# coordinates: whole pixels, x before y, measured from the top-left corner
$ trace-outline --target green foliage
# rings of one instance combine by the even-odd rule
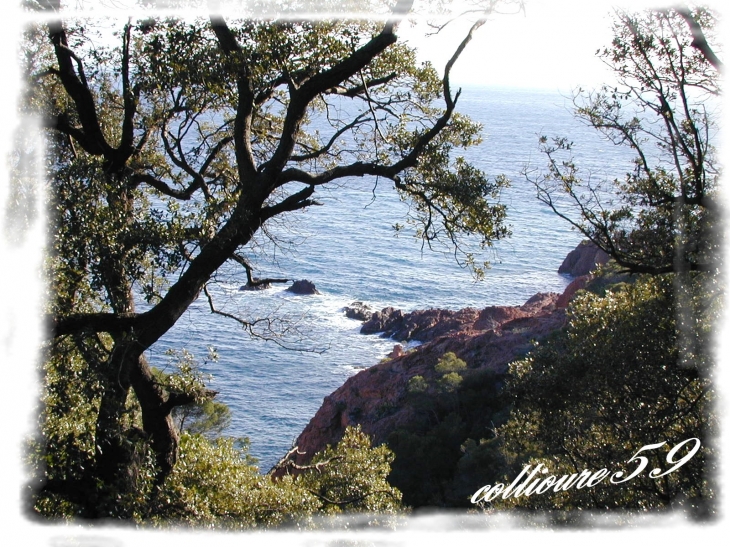
[[[36,480],[45,485],[33,495],[34,511],[47,517],[66,519],[88,516],[83,497],[104,500],[114,497],[114,504],[98,508],[108,516],[131,519],[143,525],[166,526],[181,524],[197,527],[236,529],[279,526],[292,523],[302,526],[313,526],[312,515],[349,511],[376,513],[395,513],[400,506],[400,493],[386,482],[393,454],[384,446],[372,448],[368,437],[359,430],[349,429],[338,446],[315,456],[314,463],[332,461],[297,477],[287,476],[276,480],[260,473],[248,451],[248,440],[216,437],[230,418],[229,407],[206,398],[180,407],[175,416],[183,424],[178,462],[159,490],[154,486],[155,470],[153,454],[139,427],[141,414],[136,399],[131,395],[128,402],[126,445],[132,456],[116,484],[99,484],[96,490],[88,488],[84,473],[93,472],[95,449],[93,432],[98,410],[80,389],[88,386],[82,381],[77,387],[69,379],[73,374],[59,374],[60,367],[84,366],[86,361],[59,352],[67,361],[47,363],[45,409],[42,436],[31,444],[30,461],[35,470]],[[169,374],[156,371],[158,382],[202,393],[206,390],[196,360],[189,352],[171,352],[171,364],[176,370]]]
[[[470,437],[459,447],[463,455],[458,461],[454,472],[452,505],[465,506],[475,507],[469,502],[471,497],[480,486],[494,483],[494,477],[499,477],[507,473],[507,476],[514,476],[512,467],[505,456],[502,447],[501,439],[490,435],[490,438],[481,438],[478,442]]]
[[[297,475],[285,475],[275,479],[268,475],[261,475],[249,455],[246,441],[227,438],[209,440],[200,435],[182,434],[180,448],[180,460],[154,499],[150,522],[157,526],[184,524],[199,527],[234,529],[266,528],[292,524],[308,527],[318,525],[313,516],[355,512],[392,515],[399,511],[401,494],[386,481],[393,455],[385,445],[372,448],[368,437],[358,428],[348,428],[336,448],[330,447],[315,455],[309,468]]]
[[[468,426],[457,413],[453,412],[446,415],[424,432],[417,431],[397,430],[388,436],[388,444],[396,454],[392,472],[390,476],[390,482],[404,493],[404,503],[412,507],[427,506],[442,506],[451,500],[450,486],[457,463],[461,456],[460,446],[466,439],[468,432]]]
[[[64,340],[58,340],[49,359],[44,363],[42,413],[37,436],[30,442],[28,458],[31,474],[30,504],[34,512],[51,518],[66,519],[77,517],[87,518],[98,513],[117,518],[135,518],[144,513],[156,470],[148,440],[140,429],[140,410],[136,400],[132,395],[124,402],[119,427],[124,434],[120,452],[126,462],[125,469],[108,482],[88,479],[94,476],[97,450],[96,424],[103,391],[104,376],[91,367],[88,359],[83,358],[74,344]]]
[[[435,367],[435,371],[440,374],[459,372],[465,370],[467,366],[466,362],[458,358],[454,352],[446,352],[439,360]]]
[[[303,519],[312,514],[320,505],[316,497],[297,485],[291,477],[285,477],[279,481],[260,475],[248,453],[246,441],[227,438],[221,438],[211,441],[202,436],[185,433],[181,436],[179,461],[153,500],[150,523],[159,526],[182,524],[198,527],[233,529],[244,529],[275,526]]]
[[[540,346],[525,359],[512,364],[509,391],[514,404],[509,421],[499,432],[505,456],[517,464],[543,462],[554,475],[606,468],[612,471],[633,469],[626,461],[642,446],[667,441],[667,446],[651,458],[650,465],[666,469],[665,455],[672,446],[692,437],[700,438],[704,447],[685,466],[660,480],[650,479],[646,473],[621,486],[603,482],[594,488],[499,501],[502,506],[520,506],[555,509],[618,507],[644,509],[666,507],[682,496],[690,506],[700,506],[714,495],[707,476],[714,468],[709,440],[716,431],[716,420],[711,407],[713,388],[705,373],[709,358],[707,346],[697,348],[690,362],[681,356],[685,336],[697,329],[698,321],[683,324],[672,276],[643,278],[631,285],[624,285],[602,296],[586,293],[576,298],[571,306],[567,331]],[[706,329],[716,313],[706,307],[717,296],[707,297],[703,278],[693,280],[692,289],[705,306],[699,326]]]
[[[341,440],[335,448],[328,447],[313,458],[310,465],[319,467],[299,476],[297,484],[313,494],[322,504],[322,511],[326,514],[337,514],[343,512],[358,512],[394,514],[400,509],[401,493],[389,484],[387,478],[391,470],[390,466],[395,456],[385,444],[373,448],[368,436],[358,426],[347,428]]]
[[[318,526],[315,516],[329,515],[346,512],[361,512],[375,514],[398,514],[400,507],[401,493],[386,482],[394,455],[385,445],[372,448],[368,437],[357,428],[348,428],[343,438],[334,449],[330,447],[314,456],[312,468],[299,475],[275,478],[260,473],[255,460],[248,454],[248,440],[223,437],[211,439],[199,434],[183,432],[180,439],[179,461],[159,489],[153,486],[155,475],[152,453],[148,445],[139,438],[137,445],[139,460],[134,477],[135,496],[123,495],[116,498],[116,506],[108,515],[131,519],[143,526],[165,527],[183,525],[199,528],[232,529],[268,528],[294,524],[301,527]],[[35,511],[46,516],[65,519],[83,515],[83,508],[67,493],[48,490],[34,497]],[[59,464],[49,461],[54,467],[46,476],[46,481],[55,481],[55,474],[63,472]],[[48,452],[53,458],[59,453],[69,453],[68,449]],[[34,453],[33,461],[37,465],[41,455]],[[78,465],[80,458],[71,462]]]
[[[210,397],[204,382],[212,380],[212,376],[203,374],[200,370],[200,365],[193,354],[184,349],[179,351],[171,349],[164,352],[168,359],[168,368],[173,368],[172,372],[156,370],[155,373],[158,384],[171,393],[178,394],[184,394],[194,399],[194,403],[202,403]],[[209,347],[209,361],[217,361],[217,356],[213,348]]]
[[[456,391],[463,379],[459,372],[465,370],[467,366],[465,362],[457,357],[453,352],[448,352],[443,355],[434,368],[437,373],[442,375],[437,382],[439,389],[445,392],[451,393]]]
[[[500,375],[488,370],[473,369],[465,371],[463,377],[455,372],[444,374],[448,378],[453,378],[453,386],[437,384],[440,389],[427,391],[427,382],[411,379],[408,385],[423,386],[424,390],[409,390],[409,402],[417,413],[418,418],[409,424],[408,428],[395,430],[388,438],[388,445],[396,455],[389,481],[403,493],[404,503],[413,507],[428,506],[469,507],[468,499],[473,493],[475,484],[481,484],[493,469],[503,470],[501,453],[491,444],[496,426],[504,423],[508,414],[506,404],[499,396],[501,381]],[[456,367],[461,369],[458,363],[463,361],[446,357],[446,362],[457,363]],[[486,456],[478,456],[488,445],[491,449]],[[484,467],[480,466],[485,461],[492,462]],[[479,447],[472,451],[471,446]]]
[[[214,438],[220,436],[223,432],[230,424],[232,416],[231,410],[226,404],[210,400],[206,400],[201,403],[192,403],[176,407],[172,412],[172,416],[176,423],[178,430],[187,432],[194,435],[198,434]]]
[[[416,375],[409,379],[407,389],[409,393],[415,394],[424,392],[428,389],[428,385],[425,379],[420,375]]]
[[[697,437],[704,443],[699,453],[678,470],[657,481],[642,475],[621,486],[603,482],[594,488],[494,501],[494,507],[560,510],[617,508],[652,509],[680,504],[700,514],[712,508],[713,488],[710,481],[715,467],[711,440],[717,429],[717,418],[712,411],[713,387],[710,378],[712,329],[722,309],[722,286],[715,277],[696,275],[683,285],[676,274],[634,278],[632,283],[599,284],[599,293],[583,292],[570,305],[568,326],[538,344],[527,357],[512,364],[506,392],[501,390],[504,378],[490,371],[466,369],[460,384],[452,391],[409,389],[409,403],[418,411],[418,419],[390,435],[387,442],[396,455],[390,481],[403,492],[405,503],[412,506],[473,507],[468,500],[481,485],[512,481],[525,464],[543,463],[554,476],[604,468],[631,472],[636,466],[625,462],[642,446],[667,441],[665,446],[651,455],[648,469],[669,467],[665,459],[670,448],[687,439]],[[417,378],[412,386],[422,385]]]
[[[64,445],[65,449],[49,449],[46,456],[50,459],[47,463],[51,468],[57,466],[50,461],[58,459],[57,464],[63,466],[78,466],[82,468],[87,460],[93,456],[94,448],[93,424],[100,394],[100,385],[83,380],[94,375],[89,369],[89,365],[73,349],[73,345],[60,342],[57,351],[57,360],[44,363],[44,376],[43,413],[41,417],[41,430],[48,443],[54,445]],[[78,472],[68,468],[61,473],[74,475]]]
[[[153,369],[153,373],[159,386],[164,387],[170,394],[183,396],[191,402],[177,406],[170,412],[178,431],[185,431],[191,434],[200,434],[213,438],[221,435],[225,429],[229,426],[232,416],[230,408],[225,404],[212,400],[216,393],[207,389],[206,383],[212,379],[212,375],[205,375],[200,370],[201,365],[189,351],[185,350],[178,351],[172,349],[165,352],[168,357],[168,365],[165,370]],[[208,356],[203,365],[210,361],[216,362],[218,357],[213,347],[208,347]]]
[[[457,232],[475,236],[480,250],[490,246],[495,242],[510,235],[509,228],[504,224],[506,216],[506,206],[498,202],[501,190],[509,186],[509,180],[502,176],[490,180],[480,171],[469,164],[460,156],[453,162],[449,159],[452,148],[475,145],[481,140],[478,136],[481,128],[463,116],[455,115],[449,129],[442,132],[425,152],[423,160],[413,169],[407,172],[403,183],[396,186],[403,200],[411,202],[411,208],[407,222],[416,227],[415,235],[431,246],[442,240],[457,243],[453,237]],[[471,250],[462,243],[455,248],[463,253],[460,263],[473,271],[477,279],[482,279],[489,263],[477,264],[474,254],[478,249]],[[408,148],[421,133],[396,134],[394,139],[405,140],[399,147]]]
[[[454,372],[449,373],[445,374],[438,380],[438,384],[441,389],[448,392],[454,392],[458,387],[461,383],[463,379],[458,373]]]

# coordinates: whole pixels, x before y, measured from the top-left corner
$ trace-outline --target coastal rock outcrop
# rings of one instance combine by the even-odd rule
[[[383,333],[393,325],[397,324],[403,317],[402,311],[392,307],[387,307],[379,311],[372,313],[370,318],[362,325],[360,332],[363,334],[370,334]]]
[[[558,273],[568,274],[574,277],[584,276],[591,273],[599,265],[605,264],[610,258],[608,254],[591,242],[586,240],[582,242],[572,251],[568,254],[559,268]]]
[[[388,306],[379,312],[374,312],[369,320],[364,323],[360,332],[364,334],[373,334],[380,333],[382,337],[387,337],[399,341],[407,341],[411,340],[426,342],[456,330],[462,330],[470,328],[479,317],[479,310],[472,308],[467,308],[457,311],[437,309],[419,310],[407,313]]]
[[[373,313],[373,309],[368,305],[360,301],[355,301],[357,302],[352,302],[349,306],[345,306],[344,310],[346,317],[357,320],[363,321],[367,321],[371,319]]]
[[[266,290],[272,288],[272,284],[270,282],[266,282],[258,283],[254,279],[255,283],[247,283],[239,288],[240,291],[253,291]]]
[[[594,277],[591,275],[581,275],[583,276],[576,277],[566,288],[563,293],[556,302],[556,308],[566,308],[571,300],[579,290],[583,290]]]
[[[555,306],[560,297],[557,293],[542,293],[535,296],[521,306],[493,306],[480,310],[469,308],[456,312],[445,310],[428,310],[403,314],[391,308],[373,314],[379,325],[389,325],[388,321],[393,317],[395,334],[410,339],[420,339],[426,343],[411,351],[403,352],[393,351],[392,357],[351,377],[338,389],[324,399],[323,404],[296,441],[302,455],[297,456],[297,463],[304,464],[316,452],[339,441],[348,425],[360,424],[376,445],[385,441],[390,433],[397,429],[406,428],[420,420],[418,410],[406,400],[409,380],[419,374],[431,385],[436,385],[437,375],[433,367],[446,352],[453,352],[467,363],[467,370],[488,369],[501,375],[506,372],[510,362],[525,355],[532,347],[532,341],[546,336],[563,325],[565,321],[565,310]]]
[[[316,288],[313,282],[306,280],[297,280],[289,287],[286,290],[295,294],[304,295],[317,295],[321,294]]]

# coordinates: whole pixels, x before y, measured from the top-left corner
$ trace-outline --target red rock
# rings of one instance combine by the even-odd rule
[[[582,242],[572,251],[568,254],[559,268],[557,273],[566,273],[572,276],[577,277],[589,274],[599,265],[605,264],[609,259],[609,255],[588,240]]]
[[[561,308],[566,308],[568,304],[577,291],[584,289],[593,276],[589,275],[584,275],[574,279],[566,288],[563,293],[558,299],[556,303],[556,307]]]
[[[527,313],[516,307],[491,306],[482,310],[477,320],[474,324],[475,330],[491,330],[497,328],[503,323],[526,315]]]
[[[564,309],[555,307],[559,295],[552,293],[537,295],[521,306],[492,306],[480,311],[470,309],[453,312],[442,310],[428,310],[417,316],[425,322],[418,325],[433,334],[433,338],[410,352],[399,355],[366,369],[351,377],[337,390],[325,398],[322,405],[296,441],[299,450],[306,453],[297,457],[297,464],[305,464],[318,451],[339,441],[348,425],[360,424],[364,432],[371,436],[375,445],[382,443],[394,429],[411,427],[419,421],[418,412],[405,401],[408,382],[414,375],[422,375],[432,387],[437,377],[434,366],[444,353],[451,351],[466,362],[469,369],[490,369],[500,373],[506,372],[509,363],[527,353],[532,347],[531,341],[545,336],[562,326],[565,321]],[[445,318],[442,330],[438,329],[439,318]]]
[[[403,355],[404,353],[403,346],[399,344],[396,344],[391,352],[388,356],[389,359],[391,359],[399,357]]]

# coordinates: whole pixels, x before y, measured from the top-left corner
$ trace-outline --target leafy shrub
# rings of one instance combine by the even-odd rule
[[[407,387],[407,391],[410,393],[424,393],[428,388],[428,384],[424,378],[420,375],[416,375],[409,379]]]
[[[260,475],[254,461],[248,454],[246,441],[229,438],[222,438],[211,441],[202,436],[183,433],[181,437],[179,460],[157,496],[151,512],[151,522],[158,525],[183,524],[214,528],[235,528],[270,527],[306,518],[319,508],[320,502],[304,488],[295,483],[292,477],[287,477],[275,482],[270,477]]]
[[[446,352],[441,358],[435,366],[435,371],[440,374],[464,371],[467,367],[466,362],[460,359],[452,352]]]
[[[601,296],[586,293],[576,298],[570,308],[568,330],[539,347],[527,358],[512,364],[509,389],[514,405],[510,420],[500,431],[505,456],[521,463],[543,462],[553,475],[579,472],[585,469],[633,470],[634,464],[625,463],[641,446],[667,441],[667,445],[651,454],[649,469],[669,467],[665,459],[669,449],[684,440],[695,437],[701,439],[704,446],[685,466],[659,480],[651,479],[646,472],[620,487],[605,481],[594,488],[511,499],[500,504],[555,509],[621,507],[643,509],[667,506],[680,496],[699,507],[713,495],[707,481],[711,455],[707,441],[717,425],[711,409],[712,385],[703,374],[708,358],[707,347],[695,346],[691,359],[680,349],[699,331],[709,328],[707,307],[677,300],[672,276],[640,278],[635,284],[622,286]],[[700,301],[703,290],[698,279],[689,290],[695,290]],[[696,316],[693,311],[680,308],[688,305],[705,311]],[[677,317],[687,317],[688,311],[691,324],[678,323]]]
[[[358,427],[347,427],[342,439],[334,449],[329,446],[313,458],[311,466],[320,466],[300,476],[295,484],[316,497],[322,504],[321,511],[327,514],[335,514],[343,512],[396,513],[400,508],[401,492],[389,484],[387,478],[391,470],[390,465],[395,457],[393,453],[385,444],[373,448],[368,436]]]
[[[458,388],[461,383],[463,379],[458,373],[454,372],[450,372],[443,375],[441,379],[438,380],[439,387],[443,390],[447,392],[454,392]]]

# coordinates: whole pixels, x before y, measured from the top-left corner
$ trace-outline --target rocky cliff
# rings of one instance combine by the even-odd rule
[[[540,339],[562,326],[565,321],[564,305],[568,298],[554,293],[539,293],[520,306],[491,306],[480,310],[469,308],[455,312],[446,310],[426,310],[404,314],[398,310],[388,309],[375,313],[363,328],[365,332],[385,332],[400,341],[415,339],[424,342],[421,346],[375,365],[351,377],[337,390],[325,398],[321,407],[296,441],[302,455],[297,456],[297,464],[304,464],[318,451],[339,441],[348,425],[360,424],[364,432],[371,436],[375,445],[384,442],[390,433],[398,429],[408,429],[420,421],[419,410],[407,401],[409,380],[417,375],[423,377],[430,390],[435,390],[437,376],[434,366],[445,353],[452,352],[467,363],[465,374],[477,370],[491,370],[499,374],[506,372],[509,363],[527,353],[532,347],[532,341]]]
[[[297,439],[298,453],[290,452],[297,465],[307,464],[314,453],[340,441],[347,426],[359,424],[375,444],[386,442],[395,455],[388,481],[403,493],[403,502],[410,507],[472,507],[469,501],[475,486],[517,471],[499,450],[497,430],[509,417],[512,401],[502,389],[510,363],[525,356],[540,341],[564,326],[566,321],[565,309],[577,292],[583,289],[600,290],[610,276],[605,270],[597,279],[591,272],[606,259],[594,246],[582,242],[566,259],[561,269],[574,277],[562,294],[538,293],[520,306],[492,306],[482,309],[468,308],[457,311],[431,309],[408,313],[392,308],[376,311],[361,302],[355,302],[345,310],[346,315],[363,321],[361,332],[389,337],[396,341],[418,340],[423,344],[407,352],[398,343],[388,358],[348,379],[340,388],[325,398],[321,407]]]
[[[557,273],[568,274],[575,277],[583,276],[589,274],[595,270],[597,266],[608,263],[609,255],[593,243],[587,240],[582,242],[572,251],[568,254],[559,268]]]

